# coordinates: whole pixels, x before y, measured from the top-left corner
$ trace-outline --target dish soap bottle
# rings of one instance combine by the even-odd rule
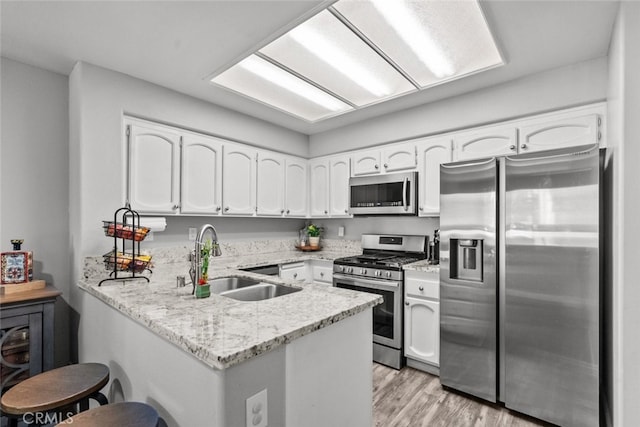
[[[22,251],[21,246],[24,241],[21,239],[12,239],[11,243],[13,247],[13,251],[4,252],[0,254],[0,264],[1,268],[0,273],[0,282],[3,284],[25,283],[33,280],[33,253],[30,251]]]

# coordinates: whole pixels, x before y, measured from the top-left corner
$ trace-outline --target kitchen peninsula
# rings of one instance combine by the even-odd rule
[[[240,301],[213,294],[208,298],[198,299],[191,295],[191,285],[176,288],[176,275],[188,275],[187,248],[177,251],[173,262],[156,262],[149,281],[110,281],[97,286],[107,273],[97,259],[87,259],[84,279],[79,283],[83,313],[91,313],[80,318],[79,338],[82,343],[81,361],[94,361],[107,364],[112,371],[108,394],[110,401],[143,399],[157,408],[168,425],[244,426],[252,411],[268,419],[268,425],[288,426],[371,425],[371,403],[372,389],[371,366],[372,339],[371,308],[380,303],[382,298],[376,295],[349,291],[325,284],[303,283],[238,270],[261,265],[318,259],[333,259],[349,253],[345,251],[306,253],[293,251],[285,245],[274,252],[242,251],[246,255],[214,258],[210,277],[247,277],[273,283],[302,287],[302,291],[262,301]],[[246,400],[266,389],[267,406],[263,410],[246,404]]]

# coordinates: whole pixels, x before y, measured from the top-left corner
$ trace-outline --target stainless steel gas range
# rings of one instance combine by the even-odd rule
[[[363,251],[362,255],[340,258],[334,261],[333,285],[337,287],[383,295],[384,303],[373,308],[373,361],[398,369],[404,365],[403,348],[403,310],[404,278],[403,265],[427,258],[428,236],[410,235],[391,235],[363,234],[361,241]]]

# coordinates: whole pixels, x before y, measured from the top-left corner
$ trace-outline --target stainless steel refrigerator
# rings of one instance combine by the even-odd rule
[[[601,153],[597,146],[583,146],[570,149],[446,164],[441,166],[440,263],[441,330],[440,377],[443,385],[494,402],[504,402],[506,407],[561,426],[597,426],[599,422],[600,307],[601,277],[600,255],[601,207],[600,199]]]

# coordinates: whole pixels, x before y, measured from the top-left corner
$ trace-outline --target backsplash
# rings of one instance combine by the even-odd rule
[[[295,251],[296,239],[271,239],[267,240],[221,242],[220,247],[222,252],[221,259],[254,254],[262,254]],[[152,256],[152,265],[158,266],[162,264],[177,263],[188,263],[190,252],[194,250],[194,243],[190,241],[188,245],[184,244],[170,247],[146,248],[142,247],[141,252]],[[322,250],[330,252],[361,252],[361,240],[329,239],[321,239]],[[85,257],[83,276],[87,278],[104,276],[108,272],[105,267],[103,256]]]

